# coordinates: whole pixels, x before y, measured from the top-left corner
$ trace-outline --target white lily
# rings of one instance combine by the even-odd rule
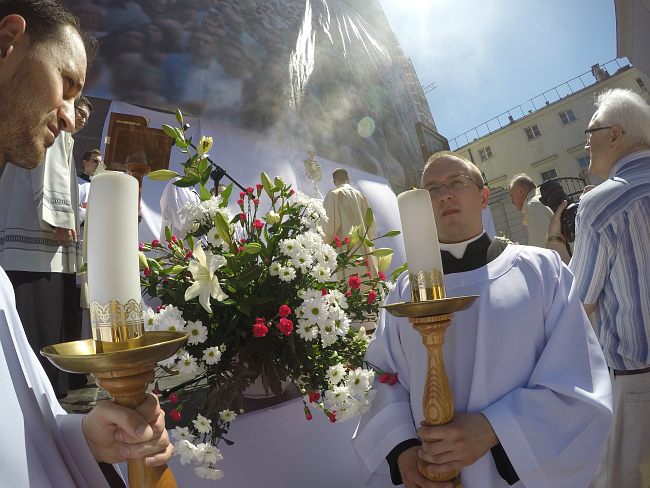
[[[184,298],[188,301],[199,295],[199,302],[207,312],[211,313],[210,297],[220,301],[224,300],[228,296],[222,290],[215,272],[216,270],[226,264],[226,260],[223,256],[215,255],[209,251],[205,251],[198,242],[193,251],[194,260],[189,264],[188,269],[192,274],[194,281],[190,287],[186,290]]]

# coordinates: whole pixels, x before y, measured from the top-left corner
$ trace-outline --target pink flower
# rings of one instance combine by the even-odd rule
[[[351,275],[348,281],[349,286],[353,289],[357,289],[360,288],[361,284],[361,280],[358,275]]]
[[[335,236],[334,239],[335,244],[337,248],[343,247],[341,241],[339,237]]]
[[[346,236],[343,241],[345,244],[349,244],[350,242],[350,238],[347,236]]]
[[[377,297],[377,293],[373,290],[370,290],[368,293],[367,302],[370,304],[374,303]]]
[[[263,189],[263,185],[261,183],[257,183],[259,184],[256,184],[256,188],[258,192],[261,192]]]
[[[352,294],[350,290],[349,290],[348,289],[345,293],[345,295],[348,299]]]
[[[255,206],[258,206],[260,201],[258,200],[260,199],[257,198],[253,199],[253,202]]]
[[[143,251],[144,250],[144,246],[143,243],[139,243],[138,247],[139,251]]]
[[[243,207],[244,203],[244,200],[243,199],[239,199],[238,201],[237,199],[237,204],[241,207]]]
[[[243,192],[243,191],[239,193],[240,198],[242,198],[242,199],[246,196],[246,192]]]
[[[171,239],[175,244],[178,240],[177,236],[173,235],[172,235]]]
[[[288,305],[284,304],[280,306],[279,309],[278,313],[280,317],[284,318],[288,317],[291,313],[291,309]]]
[[[259,338],[261,338],[267,335],[268,331],[268,327],[262,322],[253,325],[253,333],[254,337]]]
[[[286,336],[289,336],[292,332],[294,327],[292,321],[286,318],[281,318],[278,323],[277,327],[282,334]]]
[[[379,273],[378,271],[378,276],[380,279],[380,280],[384,281],[386,280],[386,276],[385,273],[384,273],[380,271]]]
[[[251,187],[247,187],[246,191],[248,194],[252,194],[254,193],[254,189]]]
[[[289,195],[293,195],[295,194],[295,190],[291,189],[289,191]]]
[[[159,240],[155,239],[153,241],[152,239],[151,245],[152,247],[156,247],[159,246],[160,243]]]
[[[264,226],[265,225],[264,222],[260,221],[259,219],[255,219],[253,222],[253,227],[256,229],[261,230]]]

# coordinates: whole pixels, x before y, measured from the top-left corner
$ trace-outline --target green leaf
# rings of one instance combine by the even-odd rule
[[[171,229],[169,226],[165,226],[165,235],[167,242],[171,242],[172,240],[172,234]]]
[[[268,175],[264,171],[261,175],[261,181],[265,191],[269,197],[269,198],[273,198],[274,189],[273,184],[270,179]]]
[[[175,265],[169,271],[170,274],[177,274],[181,273],[187,269],[187,266]]]
[[[212,195],[208,189],[204,186],[203,181],[202,183],[199,190],[200,196],[201,201],[205,201],[211,199]]]
[[[229,199],[233,189],[233,183],[230,183],[219,195],[222,199],[222,201],[220,205],[222,208],[227,206],[228,202]]]
[[[261,245],[258,243],[252,242],[254,243],[245,243],[243,251],[249,254],[259,254],[262,249]]]
[[[166,135],[168,135],[170,138],[175,139],[177,138],[177,133],[175,129],[169,125],[168,124],[164,124],[163,123],[162,128]]]
[[[274,185],[276,190],[279,190],[285,187],[285,182],[279,177],[275,177],[274,180]]]
[[[177,108],[176,111],[176,119],[179,125],[183,126],[183,116],[180,110],[180,109]]]
[[[218,233],[222,240],[230,246],[232,241],[231,240],[229,224],[221,212],[216,212],[214,217],[215,225]]]
[[[401,234],[401,232],[396,230],[392,230],[388,232],[382,237],[393,237],[397,236]]]
[[[185,176],[178,180],[174,182],[174,185],[180,187],[188,187],[193,186],[199,182],[199,178],[195,175],[190,174]]]
[[[177,172],[171,170],[163,169],[153,171],[147,174],[148,178],[155,181],[166,181],[172,178],[179,176]]]
[[[394,281],[398,278],[400,274],[407,270],[408,266],[406,262],[393,271],[391,274],[391,280]]]
[[[368,207],[365,213],[363,221],[366,229],[369,229],[374,222],[374,215],[371,207]]]
[[[370,254],[374,256],[379,257],[389,256],[393,254],[393,250],[389,248],[379,248],[374,250],[370,253]]]

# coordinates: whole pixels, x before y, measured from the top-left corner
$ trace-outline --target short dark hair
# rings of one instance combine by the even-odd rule
[[[83,161],[90,161],[94,154],[95,155],[101,156],[101,151],[98,149],[93,149],[83,153],[82,160]]]
[[[466,166],[470,177],[475,184],[481,189],[486,186],[481,171],[473,162],[450,151],[439,151],[432,154],[428,159],[425,164],[422,172],[421,179],[423,178],[424,174],[428,169],[430,167],[444,160],[455,160]]]
[[[348,171],[344,168],[338,168],[333,171],[332,176],[335,181],[349,181],[349,176]]]
[[[26,25],[26,31],[33,43],[39,43],[57,36],[60,28],[68,25],[74,28],[80,35],[84,43],[88,66],[95,57],[97,50],[97,40],[82,29],[78,20],[71,12],[55,0],[0,0],[0,20],[12,14],[19,15],[25,19]]]
[[[81,96],[78,100],[75,101],[75,107],[80,107],[84,106],[88,108],[89,115],[92,112],[94,108],[92,104],[89,99],[85,96]]]

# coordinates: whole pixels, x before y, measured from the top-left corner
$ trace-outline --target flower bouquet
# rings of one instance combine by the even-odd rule
[[[213,139],[202,136],[197,146],[186,136],[181,113],[176,112],[180,128],[163,126],[180,151],[188,155],[183,176],[166,169],[149,174],[152,179],[179,177],[176,186],[199,185],[200,201],[180,210],[185,223],[182,236],[174,236],[167,228],[165,241],[140,245],[143,291],[163,302],[159,309],[145,311],[145,327],[151,330],[182,330],[190,334],[186,347],[160,365],[160,374],[190,373],[195,377],[168,397],[174,407],[168,415],[178,425],[172,433],[182,463],[196,463],[195,471],[200,477],[218,479],[224,474],[217,467],[222,456],[218,443],[233,443],[226,437],[230,425],[244,408],[244,392],[256,381],[269,393],[282,394],[283,384],[292,383],[303,397],[305,417],[310,421],[313,411],[320,410],[333,422],[340,422],[366,412],[372,400],[373,368],[367,369],[363,359],[370,337],[361,324],[376,321],[380,300],[387,290],[386,271],[393,250],[374,248],[365,230],[373,223],[372,211],[366,212],[364,225],[354,228],[348,236],[337,236],[332,243],[324,242],[320,225],[327,218],[321,202],[295,191],[280,178],[272,179],[263,173],[257,185],[234,191],[232,183],[217,196],[206,189],[214,164],[208,155]],[[184,418],[184,401],[191,397],[197,403],[200,413],[194,418]],[[369,259],[377,259],[379,272],[374,276],[368,269]],[[396,236],[397,230],[378,237]],[[361,249],[372,251],[360,255]]]

